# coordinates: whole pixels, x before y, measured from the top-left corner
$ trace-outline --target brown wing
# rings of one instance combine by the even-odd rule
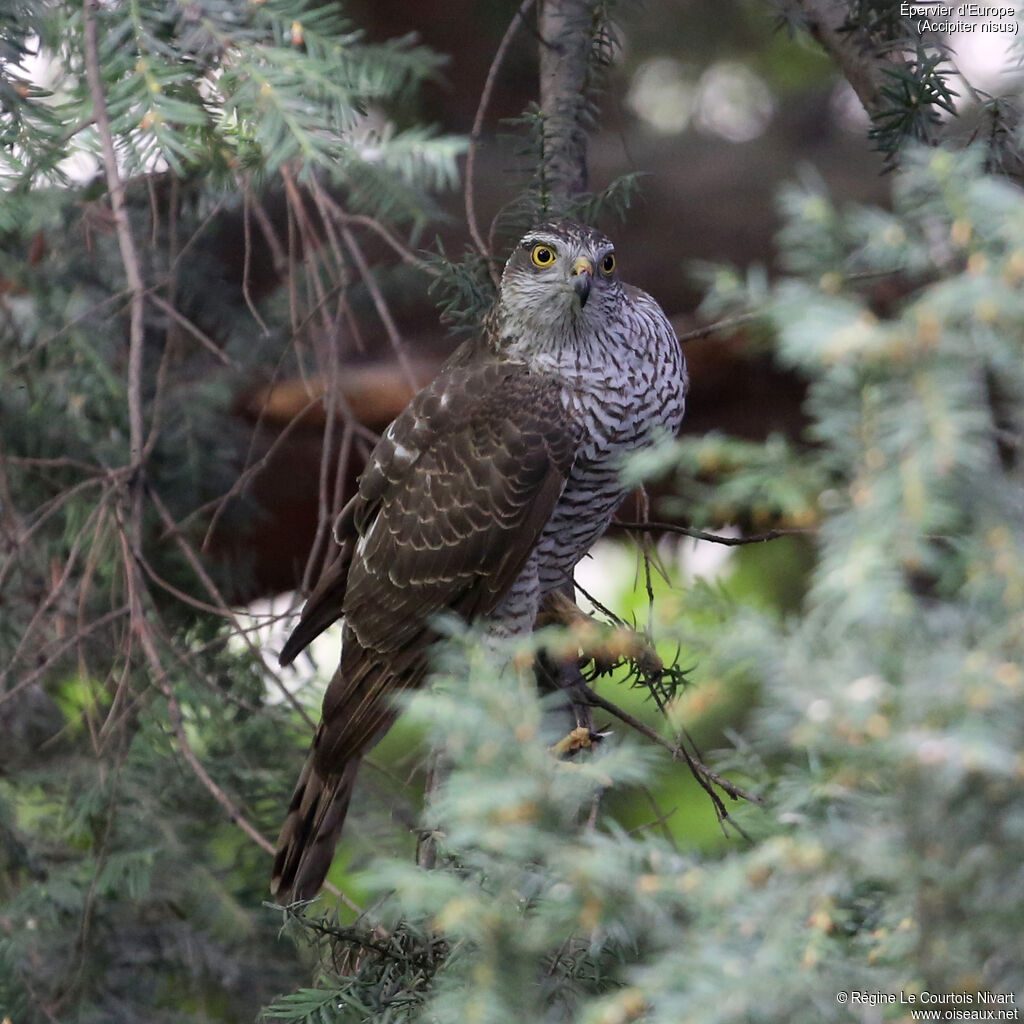
[[[436,382],[418,395],[377,446],[360,482],[359,492],[338,523],[348,549],[311,599],[296,634],[306,625],[318,632],[343,612],[346,622],[342,661],[325,697],[323,725],[316,746],[318,769],[329,773],[366,748],[391,721],[392,710],[388,696],[395,689],[418,685],[423,673],[432,616],[450,610],[469,621],[492,611],[519,574],[558,501],[580,440],[579,429],[563,408],[556,383],[517,364],[490,362],[476,365],[449,365]]]

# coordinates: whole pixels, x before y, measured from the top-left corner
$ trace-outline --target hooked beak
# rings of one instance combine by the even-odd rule
[[[572,285],[579,298],[581,309],[585,306],[589,296],[593,277],[593,265],[587,257],[580,257],[574,262],[572,273]]]

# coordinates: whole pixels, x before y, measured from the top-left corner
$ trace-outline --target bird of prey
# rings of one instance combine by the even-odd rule
[[[625,492],[618,473],[621,456],[679,428],[688,384],[684,358],[675,332],[655,299],[620,280],[613,245],[603,234],[574,222],[539,225],[521,238],[505,265],[496,302],[477,335],[461,345],[389,427],[370,456],[355,493],[334,526],[340,552],[309,598],[298,625],[279,655],[284,666],[335,620],[344,619],[340,664],[326,692],[320,722],[278,840],[271,890],[280,898],[309,899],[324,881],[351,796],[360,760],[396,719],[395,693],[422,685],[426,672],[435,616],[453,613],[468,622],[484,620],[492,636],[529,634],[545,596],[571,583],[573,569],[608,525]]]

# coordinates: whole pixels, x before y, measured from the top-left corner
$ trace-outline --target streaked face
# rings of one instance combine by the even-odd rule
[[[502,304],[508,315],[533,330],[564,330],[574,323],[601,322],[621,300],[622,292],[617,276],[614,246],[604,235],[592,229],[573,224],[564,223],[538,227],[527,233],[514,250],[506,265],[502,281]]]

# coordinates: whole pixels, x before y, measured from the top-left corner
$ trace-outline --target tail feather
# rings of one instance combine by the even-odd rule
[[[271,892],[280,899],[305,900],[312,899],[322,886],[332,861],[335,845],[346,816],[360,762],[359,757],[347,761],[339,772],[324,776],[317,773],[312,752],[301,773],[278,840],[271,882]]]

